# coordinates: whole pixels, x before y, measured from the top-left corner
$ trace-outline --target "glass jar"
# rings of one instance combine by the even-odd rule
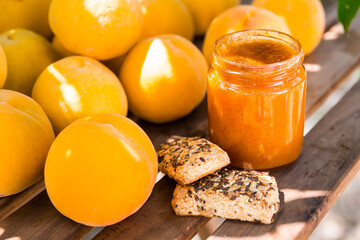
[[[261,170],[277,168],[288,164],[296,160],[301,152],[303,140],[305,105],[306,73],[303,64],[304,55],[300,43],[289,35],[277,31],[261,30],[248,30],[230,34],[221,38],[215,43],[212,55],[212,61],[208,76],[208,107],[210,139],[221,147],[229,154],[232,166],[240,168]]]

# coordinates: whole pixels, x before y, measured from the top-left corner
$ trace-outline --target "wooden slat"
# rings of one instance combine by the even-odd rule
[[[160,125],[155,125],[138,120],[137,121],[144,129],[148,134],[157,148],[161,142],[162,143],[172,137],[181,136],[189,136],[198,135],[206,136],[207,132],[207,119],[206,102],[204,101],[190,116],[170,124]],[[50,224],[45,224],[44,228],[39,225],[34,226],[34,220],[36,223],[36,218],[46,219],[48,209],[42,208],[37,210],[37,216],[32,215],[32,221],[20,222],[13,226],[20,229],[24,232],[29,232],[29,229],[36,229],[38,234],[52,234],[59,231],[74,233],[76,232],[79,238],[86,235],[91,229],[72,222],[73,224],[62,225],[60,224],[56,227]],[[195,235],[197,229],[194,227],[193,222],[197,224],[196,226],[200,227],[208,221],[208,219],[202,219],[200,222],[199,218],[189,218],[185,225],[181,226],[185,229],[181,232],[175,231],[173,236],[180,236],[185,237],[184,232],[188,238]],[[331,12],[327,12],[327,23],[331,24],[335,19],[328,16],[334,16],[334,6],[329,3],[325,5],[325,9]],[[64,221],[64,217],[53,208],[52,209],[52,221],[58,223]],[[24,204],[34,196],[26,192],[20,193],[21,199],[25,200],[21,204]],[[31,206],[37,206],[43,202],[45,198],[35,198],[28,204]],[[153,195],[158,192],[163,192],[164,185],[163,182],[168,180],[161,180],[153,194]],[[322,91],[323,95],[317,94],[313,94],[312,97],[317,98],[325,98],[326,94],[332,90],[325,87],[326,91]],[[24,211],[26,211],[28,205],[13,214],[15,216],[10,216],[12,219],[21,216]],[[149,200],[143,208],[148,209],[155,205],[154,201]],[[162,226],[164,229],[171,228],[173,222],[168,222],[164,221]],[[148,230],[157,226],[152,224],[152,220],[150,217],[146,226]],[[317,59],[317,61],[326,61],[326,55],[321,58]],[[159,195],[160,199],[165,199],[169,196],[165,195]],[[1,201],[8,201],[1,199],[0,202],[0,214],[4,205],[1,205]],[[8,215],[17,208],[13,208],[6,214]],[[163,210],[169,214],[174,214],[168,211],[172,209]],[[6,218],[6,221],[0,222],[0,226],[8,221]],[[309,87],[310,89],[313,83],[309,82]],[[312,73],[309,74],[309,79],[312,79],[311,75]],[[107,227],[104,232],[109,231]],[[331,50],[327,48],[325,52]],[[323,84],[327,84],[325,80]],[[115,230],[113,234],[117,234]],[[138,213],[133,216],[136,217]],[[20,204],[16,207],[19,208]],[[188,228],[187,226],[193,226]],[[156,224],[161,224],[157,222]],[[170,216],[174,217],[175,215]]]
[[[315,127],[306,137],[303,151],[301,156],[295,164],[271,174],[276,177],[280,191],[285,197],[274,223],[270,225],[265,225],[248,223],[244,223],[228,220],[223,223],[210,238],[212,240],[220,240],[226,237],[242,237],[239,239],[249,239],[253,237],[257,239],[307,239],[315,228],[337,199],[351,180],[360,169],[360,81]]]
[[[14,237],[18,237],[22,240],[32,239],[47,240],[79,239],[93,229],[92,228],[76,223],[61,215],[59,213],[53,206],[48,198],[46,191],[44,191],[27,204],[1,222],[0,223],[0,230],[4,231],[2,235],[0,235],[0,239],[5,239]]]
[[[0,198],[0,221],[4,219],[21,207],[40,193],[45,189],[44,183],[43,179],[31,187],[20,193],[12,196]]]
[[[324,39],[314,53],[306,58],[305,62],[308,72],[308,80],[306,111],[307,116],[311,115],[326,99],[346,78],[359,64],[360,58],[360,16],[355,19],[350,31],[347,35],[344,34],[342,26],[338,24],[334,26],[324,35]]]
[[[189,239],[198,232],[201,226],[210,219],[199,217],[200,218],[186,217],[178,217],[174,214],[170,204],[172,197],[172,193],[175,187],[175,182],[165,177],[155,186],[153,193],[145,206],[141,208],[138,212],[120,223],[109,227],[104,231],[100,232],[94,239],[96,240],[129,239],[149,240],[158,239],[179,239],[184,240]],[[149,220],[151,221],[151,225],[149,225]]]

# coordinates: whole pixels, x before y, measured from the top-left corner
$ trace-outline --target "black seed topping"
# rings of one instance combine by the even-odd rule
[[[182,166],[187,162],[188,162],[191,155],[201,153],[210,152],[211,146],[209,142],[205,139],[197,137],[192,137],[188,138],[186,137],[184,138],[177,139],[172,142],[168,144],[162,144],[158,153],[158,159],[159,163],[165,162],[164,165],[170,164],[175,169],[180,166]],[[205,162],[204,158],[200,157],[200,161]]]
[[[271,190],[275,190],[273,184],[270,180],[266,178],[266,174],[259,173],[254,171],[244,171],[232,170],[224,168],[199,180],[191,184],[194,189],[194,193],[203,192],[209,190],[214,192],[218,192],[226,196],[231,200],[235,200],[241,196],[248,196],[248,202],[256,201],[260,201]],[[255,195],[260,190],[262,194]],[[196,195],[195,200],[199,199]],[[258,177],[264,175],[260,179]],[[258,196],[259,198],[255,197]]]

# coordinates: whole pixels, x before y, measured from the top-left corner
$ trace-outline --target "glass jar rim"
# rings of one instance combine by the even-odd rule
[[[220,38],[213,44],[212,59],[212,63],[220,61],[228,65],[234,66],[239,68],[256,69],[277,69],[282,67],[280,66],[290,66],[297,63],[302,63],[304,55],[300,42],[295,38],[288,34],[281,32],[273,30],[259,29],[253,29],[249,30],[246,30],[235,32],[225,35]],[[295,51],[295,55],[290,58],[283,61],[267,64],[252,65],[241,62],[231,61],[220,55],[220,46],[230,41],[234,41],[248,38],[252,37],[258,37],[270,39],[275,39],[283,42],[293,47]]]

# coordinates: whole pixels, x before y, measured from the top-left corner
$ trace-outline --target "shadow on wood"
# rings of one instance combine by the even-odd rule
[[[105,231],[100,232],[94,239],[96,240],[127,239],[151,240],[156,239],[190,239],[198,232],[201,227],[209,221],[209,219],[201,217],[180,217],[176,216],[172,209],[171,204],[172,194],[176,184],[174,180],[164,177],[161,181],[157,183],[147,203],[135,214],[117,224],[107,227]],[[151,218],[151,225],[147,224]],[[172,223],[165,225],[162,223]]]

